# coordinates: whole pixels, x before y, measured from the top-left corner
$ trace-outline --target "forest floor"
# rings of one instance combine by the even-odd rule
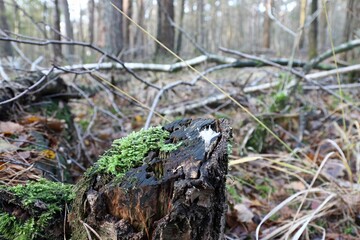
[[[298,234],[304,239],[342,239],[357,239],[360,234],[360,120],[360,87],[342,87],[341,96],[351,103],[344,103],[336,97],[304,82],[297,82],[293,77],[270,67],[256,68],[233,68],[213,72],[207,76],[253,114],[249,115],[204,80],[200,80],[195,86],[181,86],[165,93],[157,106],[157,112],[173,111],[165,117],[170,120],[182,118],[228,118],[233,130],[232,152],[229,158],[229,172],[227,190],[229,207],[226,220],[226,239],[254,239],[258,233],[261,239],[279,239]],[[86,97],[69,101],[45,101],[21,107],[21,111],[9,121],[0,121],[0,182],[9,185],[23,183],[30,179],[38,179],[42,176],[68,182],[76,182],[87,168],[93,164],[104,151],[110,147],[112,141],[144,126],[149,110],[129,100],[121,93],[85,75],[75,78],[69,74],[63,76],[67,84],[76,84]],[[145,86],[123,72],[112,72],[110,76],[121,90],[135,97],[147,106],[151,106],[157,91]],[[188,81],[196,77],[195,73],[180,71],[175,73],[141,72],[142,77],[153,83],[161,85],[178,80]],[[319,80],[322,84],[339,94],[336,76]],[[167,121],[154,115],[151,125],[162,125]],[[254,116],[276,135],[273,135],[254,119]],[[354,83],[344,75],[341,83]],[[281,83],[274,87],[265,87],[277,81]]]

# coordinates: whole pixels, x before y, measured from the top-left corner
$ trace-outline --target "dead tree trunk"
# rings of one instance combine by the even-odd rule
[[[170,133],[169,142],[176,143],[182,142],[179,148],[164,155],[155,151],[149,152],[144,160],[145,164],[127,172],[123,181],[117,182],[105,175],[96,174],[87,176],[78,185],[77,197],[74,202],[73,211],[70,215],[74,239],[87,239],[87,235],[94,231],[103,239],[218,239],[222,239],[225,221],[224,216],[226,210],[225,185],[227,170],[227,143],[231,136],[231,129],[226,120],[197,119],[197,120],[186,119],[173,122],[163,128]],[[84,226],[91,230],[84,231]]]

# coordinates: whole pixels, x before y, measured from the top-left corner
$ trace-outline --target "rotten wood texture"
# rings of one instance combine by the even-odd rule
[[[6,120],[11,117],[15,113],[17,108],[15,107],[17,103],[21,104],[25,103],[28,105],[31,103],[46,99],[61,99],[78,98],[81,96],[74,91],[70,89],[66,84],[62,78],[57,75],[48,75],[41,73],[33,74],[28,76],[15,79],[11,81],[0,81],[0,120]]]
[[[101,239],[187,239],[191,240],[202,239],[222,239],[224,230],[226,206],[225,191],[225,186],[228,163],[227,153],[228,142],[231,137],[231,128],[226,120],[198,119],[194,120],[184,119],[169,124],[163,127],[170,132],[170,142],[176,143],[183,142],[179,148],[167,154],[160,154],[156,152],[151,152],[145,157],[143,165],[128,172],[123,181],[119,183],[104,176],[94,176],[88,182],[90,187],[84,192],[84,196],[79,196],[83,201],[79,204],[84,210],[84,215],[80,222],[89,229],[95,230]],[[84,236],[76,236],[72,237],[84,238]],[[72,231],[77,231],[74,225]]]

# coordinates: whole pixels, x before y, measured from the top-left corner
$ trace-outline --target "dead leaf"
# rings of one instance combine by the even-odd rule
[[[25,117],[22,121],[23,124],[31,124],[37,122],[38,122],[42,119],[40,117],[36,116],[29,116]]]
[[[14,145],[9,143],[6,141],[2,139],[0,139],[0,153],[3,152],[10,152],[14,151],[18,149],[18,147]]]
[[[284,187],[286,189],[294,190],[296,191],[300,191],[305,190],[305,186],[302,182],[298,181],[294,181],[292,182],[288,183],[290,184],[285,184]]]
[[[242,204],[237,204],[234,206],[234,210],[236,213],[237,220],[240,222],[252,222],[252,217],[253,219],[254,215],[252,212],[246,205]]]
[[[30,151],[25,151],[21,152],[18,152],[17,155],[23,159],[28,159],[30,157],[31,153]]]
[[[55,159],[56,155],[57,154],[53,151],[48,149],[46,150],[41,151],[41,156],[42,156],[49,159]]]
[[[11,122],[0,122],[0,133],[5,133],[3,134],[11,135],[22,131],[24,128],[23,126],[17,123]]]
[[[327,174],[333,177],[334,178],[339,179],[345,177],[345,175],[346,169],[342,161],[337,159],[329,159],[324,166],[322,170],[322,172]]]

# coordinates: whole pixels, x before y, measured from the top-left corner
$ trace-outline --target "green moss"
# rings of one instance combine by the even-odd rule
[[[279,112],[283,110],[289,102],[289,98],[290,98],[288,94],[284,91],[279,91],[274,97],[274,101],[272,105],[270,107],[270,111],[273,112]]]
[[[36,231],[34,218],[30,218],[26,221],[22,223],[19,221],[13,216],[9,214],[5,213],[0,213],[0,236],[6,238],[4,239],[19,240],[26,240],[33,239],[36,235]]]
[[[228,185],[227,183],[226,188],[227,191],[235,202],[236,203],[241,203],[242,201],[241,197],[237,192],[236,188],[234,186],[230,185]]]
[[[19,185],[12,187],[8,187],[2,186],[1,188],[5,189],[18,197],[21,201],[26,211],[33,214],[36,204],[43,203],[47,209],[38,216],[34,215],[25,220],[21,220],[11,215],[0,210],[0,235],[6,239],[13,239],[20,240],[35,239],[39,237],[43,231],[49,224],[55,215],[62,212],[65,204],[70,202],[74,199],[75,194],[71,185],[53,182],[43,179],[37,182],[32,182],[25,185]]]
[[[268,132],[263,126],[259,125],[257,125],[257,126],[253,132],[252,133],[247,143],[246,144],[246,148],[255,152],[260,153],[263,151],[265,143],[266,138],[268,134]]]
[[[112,174],[119,178],[123,177],[127,171],[134,167],[141,165],[146,154],[150,151],[170,152],[178,148],[180,144],[169,144],[165,143],[170,134],[159,126],[157,127],[152,127],[146,130],[143,129],[137,132],[130,133],[127,137],[115,140],[109,150],[99,159],[95,168],[95,172],[100,172]],[[94,172],[94,169],[90,170]]]
[[[46,204],[55,208],[56,208],[58,204],[71,201],[74,198],[73,187],[72,185],[65,184],[57,182],[53,182],[43,179],[38,180],[40,181],[35,182],[31,182],[25,185],[18,185],[13,187],[9,187],[6,189],[13,193],[17,196],[22,199],[22,201],[25,206],[29,206],[40,200]],[[58,208],[61,209],[61,207]]]

